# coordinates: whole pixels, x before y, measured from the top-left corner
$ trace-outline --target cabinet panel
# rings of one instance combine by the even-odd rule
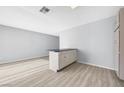
[[[69,57],[67,53],[62,53],[59,58],[59,67],[60,69],[64,67],[69,64],[68,60],[69,58],[67,57]]]
[[[72,63],[78,59],[76,58],[77,56],[76,50],[66,50],[68,51],[54,52],[50,52],[50,56],[49,54],[50,58],[50,69],[56,72],[56,71],[61,69]]]

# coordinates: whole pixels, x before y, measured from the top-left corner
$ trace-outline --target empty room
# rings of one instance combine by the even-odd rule
[[[123,43],[124,35],[124,6],[0,6],[0,87],[124,87],[124,41]]]

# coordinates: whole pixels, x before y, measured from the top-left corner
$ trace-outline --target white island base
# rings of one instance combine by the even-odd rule
[[[50,50],[49,53],[49,69],[50,69],[55,72],[57,72],[64,68],[65,67],[71,64],[77,60],[77,50],[75,49],[64,49],[62,50]]]

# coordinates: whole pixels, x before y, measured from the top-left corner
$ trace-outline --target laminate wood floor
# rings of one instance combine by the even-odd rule
[[[48,69],[48,65],[49,63],[48,58],[39,58],[37,59],[30,60],[24,61],[22,61],[10,64],[4,64],[0,65],[0,86],[3,87],[123,87],[124,85],[124,81],[118,79],[114,71],[106,69],[88,65],[79,63],[75,63],[66,68],[61,71],[56,73]]]

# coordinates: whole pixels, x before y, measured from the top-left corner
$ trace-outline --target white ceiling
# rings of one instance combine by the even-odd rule
[[[8,6],[1,6],[0,9],[0,24],[11,26],[15,27],[29,30],[37,32],[39,32],[52,35],[58,35],[59,33],[60,32],[67,29],[92,22],[103,19],[113,16],[117,15],[119,10],[122,7],[116,6],[115,7],[109,6],[96,6],[98,7],[92,6],[79,6],[74,9],[68,6],[47,6],[50,10],[50,12],[46,14],[42,14],[42,13],[38,11],[43,7],[41,6],[12,6],[14,7]]]

